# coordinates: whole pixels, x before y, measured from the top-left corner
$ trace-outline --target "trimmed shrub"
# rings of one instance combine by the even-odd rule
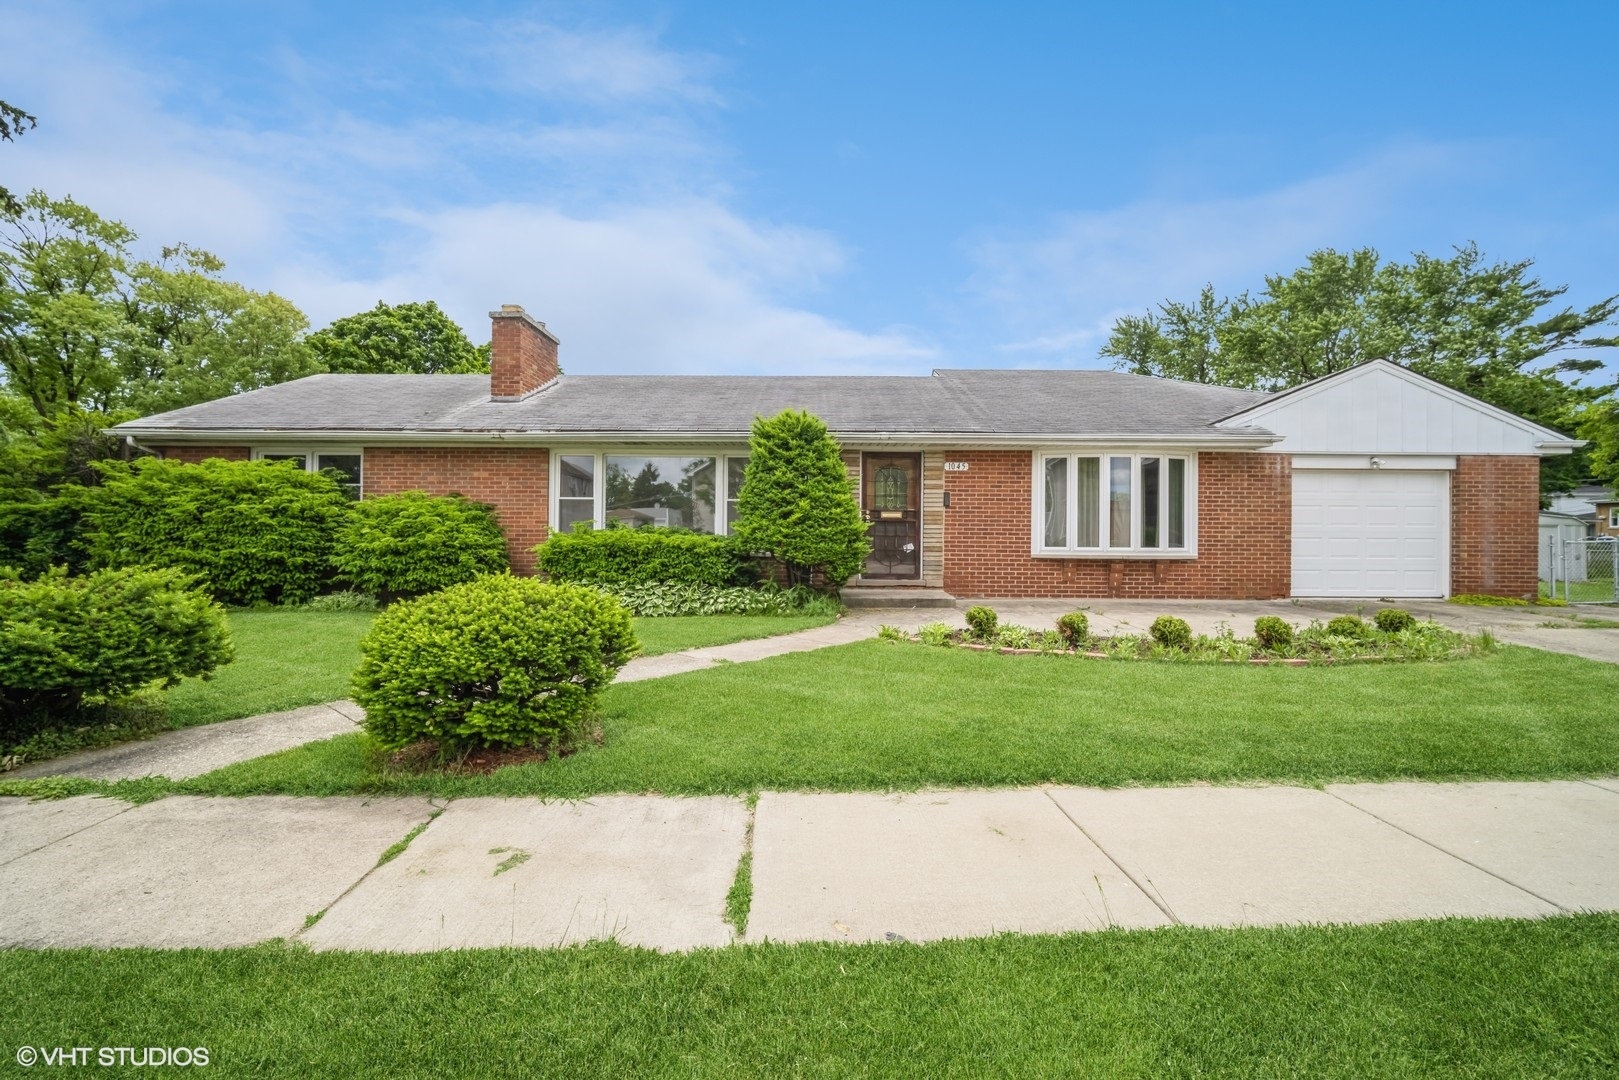
[[[1084,612],[1075,611],[1063,614],[1056,620],[1056,629],[1066,644],[1072,648],[1079,648],[1089,638],[1088,617]]]
[[[334,538],[331,560],[339,575],[368,593],[416,596],[487,574],[503,572],[509,567],[504,535],[492,508],[457,495],[432,496],[418,490],[364,499],[354,505]]]
[[[353,505],[329,476],[304,471],[287,462],[209,460],[197,465],[150,457],[130,464],[102,463],[103,484],[83,491],[85,538],[93,567],[170,566],[195,574],[216,599],[228,604],[301,603],[316,595],[331,575],[331,541]]]
[[[964,614],[971,636],[981,641],[989,641],[994,637],[998,622],[998,616],[994,610],[985,606],[976,605],[968,608]]]
[[[1378,610],[1374,616],[1374,622],[1378,630],[1387,633],[1397,633],[1411,628],[1416,625],[1417,620],[1408,612],[1402,609],[1391,609]]]
[[[206,675],[234,657],[223,610],[196,587],[192,577],[171,569],[115,569],[72,578],[59,568],[27,583],[14,574],[0,576],[0,738],[9,743],[44,729],[71,724],[88,697],[115,702],[154,682],[172,685],[183,677]]]
[[[1293,626],[1279,616],[1268,615],[1257,618],[1254,625],[1254,636],[1263,649],[1275,651],[1288,648],[1293,644],[1295,635]]]
[[[1186,649],[1192,642],[1192,632],[1188,622],[1178,617],[1165,615],[1157,617],[1151,625],[1149,632],[1153,640],[1162,646],[1179,649]]]
[[[1362,640],[1370,636],[1372,630],[1367,623],[1357,616],[1349,615],[1343,615],[1331,619],[1326,625],[1326,633],[1331,636]]]
[[[626,586],[668,583],[715,586],[746,584],[752,565],[744,550],[732,538],[657,527],[642,527],[555,533],[535,548],[539,567],[552,581]]]
[[[839,447],[822,421],[808,412],[790,409],[770,418],[755,418],[752,428],[748,463],[738,501],[738,518],[732,528],[738,542],[748,551],[766,554],[784,565],[791,585],[811,585],[818,572],[829,590],[835,590],[860,570],[871,549],[851,479],[841,459]]]
[[[361,642],[361,661],[353,680],[354,697],[366,710],[366,728],[384,748],[395,749],[423,740],[435,740],[444,748],[535,746],[566,739],[580,731],[593,714],[600,690],[610,682],[619,667],[638,651],[628,612],[612,597],[592,588],[503,575],[489,575],[391,606],[380,614]]]

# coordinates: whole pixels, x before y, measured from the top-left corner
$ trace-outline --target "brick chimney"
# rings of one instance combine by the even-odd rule
[[[520,400],[554,381],[559,376],[558,339],[546,329],[545,324],[528,315],[521,306],[508,304],[490,313],[492,324],[491,351],[491,396],[496,401]]]

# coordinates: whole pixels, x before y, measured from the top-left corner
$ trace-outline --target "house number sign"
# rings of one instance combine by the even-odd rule
[[[962,461],[945,461],[943,468],[945,472],[965,472],[969,470],[969,463]]]

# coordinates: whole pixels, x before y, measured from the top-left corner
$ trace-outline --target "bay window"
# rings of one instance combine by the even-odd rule
[[[1192,556],[1192,493],[1193,457],[1147,452],[1047,452],[1036,454],[1033,552],[1051,555],[1139,555]]]

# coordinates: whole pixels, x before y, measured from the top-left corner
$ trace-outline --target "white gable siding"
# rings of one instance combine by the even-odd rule
[[[1381,363],[1374,363],[1263,405],[1232,419],[1229,424],[1261,426],[1283,437],[1269,452],[1304,454],[1439,454],[1540,455],[1539,442],[1550,434],[1525,421],[1507,420],[1493,409]]]

